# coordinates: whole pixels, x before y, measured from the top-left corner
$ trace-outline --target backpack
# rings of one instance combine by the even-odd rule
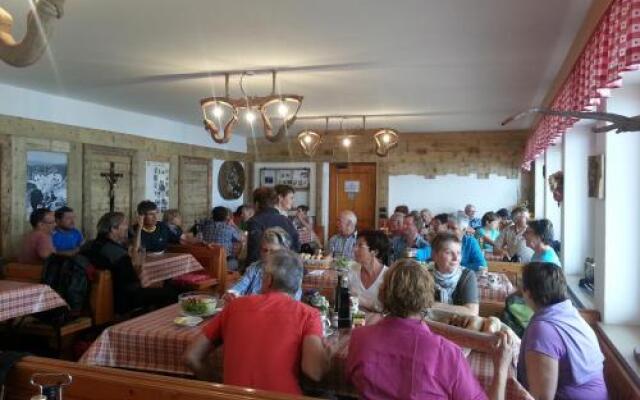
[[[45,260],[42,278],[42,283],[48,285],[54,290],[66,301],[70,308],[71,314],[79,314],[85,307],[88,303],[89,285],[86,270],[89,264],[89,260],[80,254],[70,258],[57,255],[53,255]]]
[[[505,310],[502,317],[502,321],[512,329],[519,337],[523,336],[524,332],[527,327],[534,312],[526,303],[522,296],[515,293],[508,296],[505,302]]]

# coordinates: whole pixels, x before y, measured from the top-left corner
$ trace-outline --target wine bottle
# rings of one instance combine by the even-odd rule
[[[351,328],[352,324],[351,311],[350,298],[349,287],[349,283],[348,279],[345,275],[341,280],[340,284],[339,293],[338,323],[338,328]]]

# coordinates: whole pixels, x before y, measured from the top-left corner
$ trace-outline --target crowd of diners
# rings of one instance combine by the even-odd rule
[[[351,334],[346,374],[363,399],[401,398],[504,399],[512,352],[511,335],[498,332],[493,353],[494,375],[487,393],[474,376],[460,348],[443,337],[434,334],[424,322],[426,309],[439,308],[473,316],[479,313],[478,275],[486,273],[487,257],[524,263],[521,293],[534,314],[521,340],[517,378],[536,399],[606,399],[607,392],[603,377],[603,358],[595,335],[568,298],[566,281],[557,253],[552,224],[547,220],[531,220],[526,207],[488,212],[478,219],[474,205],[468,204],[461,213],[433,215],[428,209],[411,211],[405,206],[397,207],[383,230],[358,230],[357,214],[347,209],[340,212],[336,222],[336,234],[330,237],[323,250],[324,255],[353,261],[348,272],[350,291],[363,310],[382,314],[381,322],[356,329]],[[304,268],[299,252],[319,252],[320,244],[306,206],[293,207],[294,189],[285,185],[259,188],[253,192],[253,205],[243,205],[234,212],[223,207],[215,207],[209,217],[184,230],[178,210],[166,210],[160,222],[157,205],[147,200],[137,206],[137,221],[130,222],[122,212],[105,213],[97,222],[97,237],[85,243],[82,233],[75,228],[73,210],[65,207],[55,211],[36,209],[29,220],[34,230],[23,239],[19,262],[42,263],[53,257],[86,256],[95,267],[112,271],[116,312],[123,313],[141,307],[153,308],[175,303],[178,292],[170,285],[143,289],[137,276],[145,253],[165,251],[170,244],[214,244],[225,247],[229,269],[238,272],[240,278],[224,292],[224,310],[205,325],[185,356],[186,362],[199,378],[210,380],[214,371],[210,352],[224,342],[223,383],[301,395],[299,373],[318,381],[327,373],[336,349],[325,340],[319,311],[301,301]],[[421,262],[405,256],[413,249],[420,252]],[[242,247],[246,247],[246,259],[240,257]]]

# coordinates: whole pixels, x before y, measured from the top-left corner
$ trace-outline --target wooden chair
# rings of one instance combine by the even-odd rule
[[[40,283],[42,278],[42,274],[43,266],[39,264],[26,264],[15,262],[10,262],[5,265],[3,271],[3,275],[4,279],[16,281],[36,283]]]
[[[519,288],[521,286],[522,272],[524,265],[523,263],[517,263],[498,261],[488,261],[488,271],[491,272],[504,273],[510,279],[514,286]]]
[[[176,253],[190,253],[200,263],[208,274],[217,280],[215,287],[221,296],[226,288],[227,281],[230,277],[227,268],[227,257],[225,249],[221,246],[217,245],[204,245],[197,244],[193,245],[170,245],[167,252]]]
[[[309,397],[304,397],[200,381],[119,369],[87,366],[76,363],[39,357],[27,356],[17,363],[8,375],[5,384],[6,400],[24,400],[36,394],[37,389],[28,382],[34,373],[61,373],[70,374],[73,379],[72,384],[64,388],[64,400],[83,400],[87,399],[100,400],[126,399],[131,400],[221,400],[225,399],[246,400],[266,399],[277,400],[309,399]]]
[[[111,272],[107,270],[96,270],[94,278],[91,285],[90,302],[90,307],[94,325],[99,326],[113,322],[115,319],[113,291],[113,284]]]

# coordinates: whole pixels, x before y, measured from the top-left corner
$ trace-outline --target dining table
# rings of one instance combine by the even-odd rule
[[[151,254],[147,253],[140,269],[139,277],[142,287],[150,287],[163,281],[181,276],[193,272],[204,272],[204,269],[194,256],[188,253],[173,253]]]
[[[178,326],[172,321],[181,314],[179,304],[175,304],[106,328],[79,360],[81,364],[121,368],[183,376],[193,375],[185,364],[184,355],[188,347],[201,331],[203,324],[193,327]],[[345,373],[346,360],[351,331],[347,329],[335,331],[322,339],[334,349],[330,371],[321,382],[312,382],[303,378],[302,383],[303,388],[315,391],[319,390],[345,396],[357,397],[356,389],[347,381]],[[471,351],[467,359],[475,376],[483,387],[488,391],[493,377],[493,364],[491,356],[485,352]],[[518,383],[512,369],[507,384],[507,399],[528,400],[532,399],[528,392]],[[223,346],[215,350],[214,359],[215,376],[222,376]],[[368,323],[375,323],[376,318],[367,318]],[[519,341],[513,346],[519,346]]]
[[[479,298],[480,303],[504,303],[507,297],[511,294],[516,291],[516,289],[505,273],[489,272],[484,271],[477,274]],[[329,297],[330,302],[333,299],[332,292],[337,285],[338,275],[337,270],[330,268],[325,269],[311,268],[307,268],[302,282],[303,290],[315,290]]]
[[[24,282],[8,280],[0,280],[0,322],[26,316],[37,313],[62,307],[68,307],[68,305],[57,292],[47,285],[28,282]]]

